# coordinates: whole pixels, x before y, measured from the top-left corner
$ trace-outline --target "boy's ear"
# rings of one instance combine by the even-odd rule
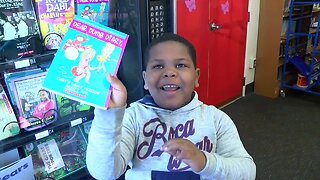
[[[200,69],[198,68],[196,68],[196,72],[195,85],[196,88],[199,87],[199,81],[200,73]]]
[[[144,89],[147,90],[148,90],[148,87],[146,81],[146,72],[144,71],[143,70],[142,74],[144,81]]]

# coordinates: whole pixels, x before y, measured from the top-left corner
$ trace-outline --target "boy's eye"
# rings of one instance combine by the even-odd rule
[[[177,64],[177,68],[183,68],[187,66],[184,64]]]
[[[154,64],[153,69],[162,69],[164,67],[161,65],[155,65]]]

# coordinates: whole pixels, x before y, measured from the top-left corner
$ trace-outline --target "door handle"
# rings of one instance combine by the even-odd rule
[[[221,25],[217,25],[214,23],[209,23],[209,27],[210,31],[215,31],[222,28],[222,26]]]

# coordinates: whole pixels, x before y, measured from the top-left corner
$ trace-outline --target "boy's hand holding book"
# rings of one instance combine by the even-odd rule
[[[111,85],[112,89],[112,90],[111,94],[108,108],[118,108],[123,107],[126,105],[127,97],[127,91],[125,87],[121,81],[116,77],[111,75],[112,74],[108,74],[107,77],[107,79]]]

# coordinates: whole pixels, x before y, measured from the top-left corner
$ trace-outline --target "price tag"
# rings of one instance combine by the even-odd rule
[[[81,118],[77,118],[79,119],[76,119],[70,122],[71,126],[72,127],[78,125],[82,123],[82,119]]]
[[[49,135],[50,134],[48,130],[46,130],[41,132],[40,132],[36,134],[35,135],[36,140],[43,138]]]
[[[17,69],[30,66],[30,62],[29,59],[24,59],[26,60],[22,60],[14,62],[15,68],[16,69]]]

